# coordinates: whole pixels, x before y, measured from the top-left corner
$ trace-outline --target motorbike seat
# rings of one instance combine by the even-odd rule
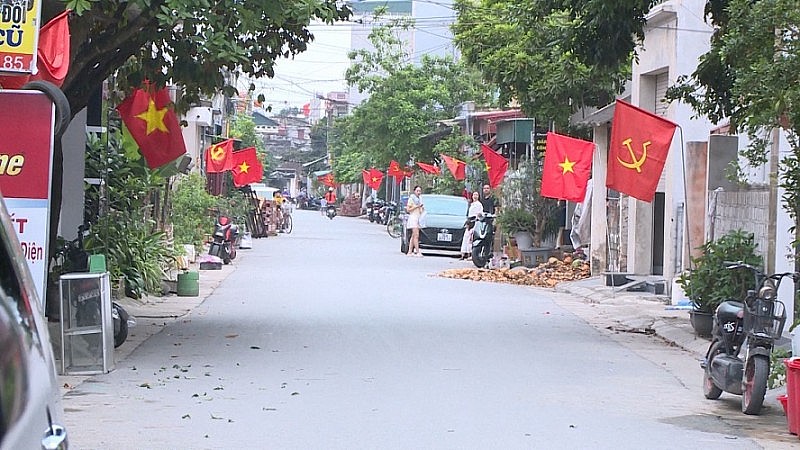
[[[735,300],[730,299],[722,302],[717,309],[717,315],[720,321],[725,322],[723,321],[735,320],[739,318],[739,314],[743,311],[744,305],[743,303]]]

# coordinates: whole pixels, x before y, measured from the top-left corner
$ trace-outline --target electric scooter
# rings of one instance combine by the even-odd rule
[[[729,270],[746,269],[752,271],[755,278],[755,289],[749,290],[743,301],[729,300],[722,302],[717,308],[714,320],[711,343],[701,366],[704,370],[703,390],[706,398],[716,400],[724,392],[742,396],[741,402],[742,412],[746,414],[759,414],[764,401],[770,369],[770,357],[775,342],[782,334],[786,318],[784,304],[776,299],[781,280],[785,277],[792,277],[796,281],[800,280],[800,273],[780,273],[767,276],[755,267],[738,261],[727,266]]]
[[[493,222],[496,214],[484,213],[476,219],[473,230],[472,255],[472,260],[476,267],[483,268],[488,264],[493,254],[494,227]]]

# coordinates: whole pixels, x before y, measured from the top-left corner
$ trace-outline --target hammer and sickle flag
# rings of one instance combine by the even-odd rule
[[[661,176],[677,124],[617,99],[614,113],[608,159],[607,187],[646,202],[652,202]]]
[[[218,173],[228,171],[233,169],[233,139],[229,139],[212,145],[206,150],[205,158],[206,164],[206,173]]]

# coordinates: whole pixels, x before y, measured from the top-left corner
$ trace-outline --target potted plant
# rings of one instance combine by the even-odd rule
[[[523,160],[519,165],[517,170],[509,173],[503,186],[502,201],[502,207],[498,216],[500,227],[504,232],[510,234],[521,231],[530,233],[532,237],[532,248],[540,248],[547,237],[555,236],[558,230],[557,214],[559,210],[557,201],[553,199],[542,197],[540,193],[541,179],[541,169],[538,164]],[[507,224],[508,228],[503,227],[503,223]],[[523,248],[521,243],[519,248]]]
[[[713,315],[721,302],[730,299],[741,300],[753,285],[753,274],[748,271],[726,269],[727,262],[740,261],[759,267],[763,264],[762,257],[755,252],[756,248],[753,234],[738,230],[729,232],[718,239],[704,243],[700,248],[702,255],[691,259],[691,269],[679,277],[677,281],[692,303],[693,309],[689,314],[696,333],[702,336],[710,336],[713,322]]]
[[[534,216],[530,211],[517,207],[509,207],[507,208],[502,208],[498,214],[496,221],[497,225],[506,235],[511,236],[515,239],[519,249],[526,250],[533,247],[533,234],[536,230],[534,226]]]

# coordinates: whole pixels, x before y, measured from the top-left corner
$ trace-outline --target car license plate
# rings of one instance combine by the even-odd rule
[[[448,233],[438,233],[437,237],[438,241],[451,242],[452,240],[452,234]]]

